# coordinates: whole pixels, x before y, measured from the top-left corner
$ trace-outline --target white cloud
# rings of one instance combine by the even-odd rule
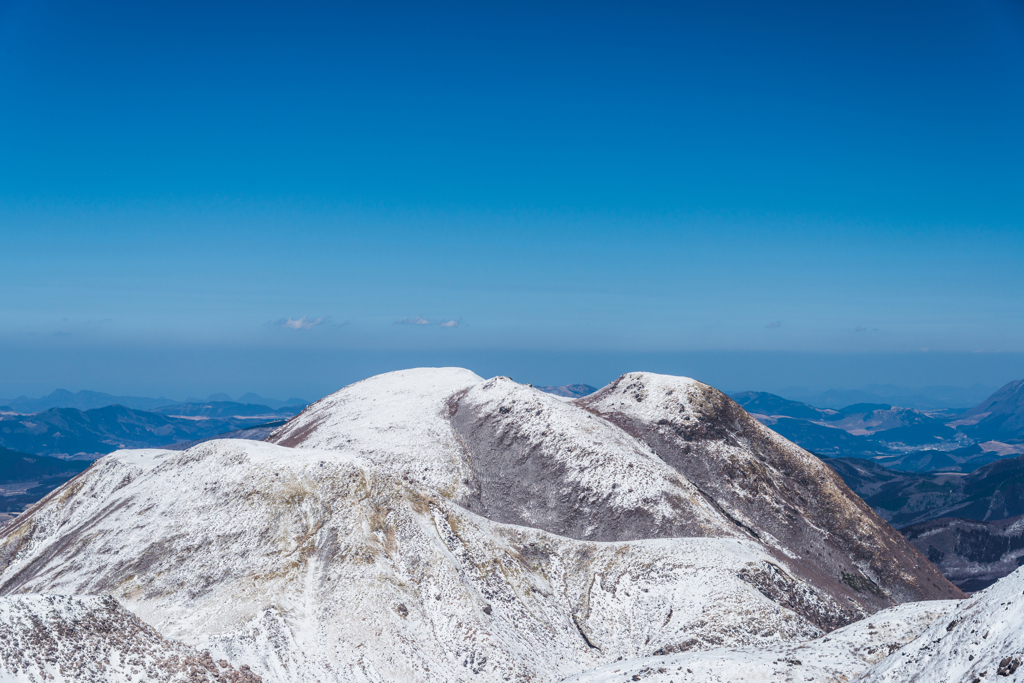
[[[394,324],[403,325],[428,326],[433,325],[439,326],[445,328],[455,328],[459,326],[458,320],[434,320],[418,316],[414,317],[406,317],[396,320]]]
[[[303,329],[310,329],[326,322],[327,317],[315,318],[304,316],[296,319],[290,317],[286,319],[281,319],[274,322],[273,325],[290,329],[298,330]]]

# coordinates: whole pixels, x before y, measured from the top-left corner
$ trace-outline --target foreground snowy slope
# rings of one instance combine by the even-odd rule
[[[926,628],[956,608],[958,601],[924,601],[890,608],[812,641],[759,648],[720,648],[619,662],[567,679],[573,683],[630,683],[637,680],[653,683],[780,683],[791,681],[842,682],[851,680],[870,666],[882,660],[916,637]]]
[[[37,681],[88,681],[94,683],[121,683],[146,679],[172,683],[260,683],[260,678],[244,665],[238,670],[224,660],[216,661],[209,655],[163,637],[109,597],[78,597],[55,595],[22,595],[0,598],[0,683],[31,683]]]
[[[468,512],[428,489],[409,485],[366,461],[335,453],[232,440],[209,442],[185,451],[125,451],[109,455],[65,489],[55,492],[0,540],[0,592],[111,594],[164,635],[213,652],[213,658],[249,664],[268,681],[520,680],[552,681],[612,661],[682,648],[772,644],[809,639],[822,632],[806,619],[765,596],[757,586],[773,584],[827,611],[835,608],[750,540],[686,538],[607,543],[572,540],[539,530],[496,523]]]
[[[928,683],[944,681],[963,681],[968,683],[997,680],[1024,681],[1024,619],[1024,569],[1019,569],[962,603],[942,620],[932,625],[910,644],[866,672],[858,681],[865,683]]]

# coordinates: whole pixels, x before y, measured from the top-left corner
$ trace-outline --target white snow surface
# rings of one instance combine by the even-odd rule
[[[789,681],[813,681],[821,683],[839,683],[851,680],[870,666],[882,660],[919,635],[921,631],[956,609],[958,601],[927,601],[900,605],[880,612],[817,639],[797,644],[783,644],[761,648],[722,648],[618,662],[566,679],[566,683],[625,683],[637,680],[653,683],[779,683]]]
[[[460,368],[417,368],[378,375],[355,383],[316,402],[272,434],[268,441],[290,445],[288,439],[301,439],[300,448],[326,449],[362,456],[397,473],[451,495],[457,494],[466,473],[461,446],[447,418],[448,398],[484,380],[473,372]]]
[[[2,592],[110,594],[161,633],[235,663],[247,663],[267,681],[383,681],[556,680],[624,657],[631,659],[685,643],[690,647],[768,645],[806,640],[822,633],[803,618],[766,598],[741,575],[777,567],[757,543],[740,539],[677,538],[614,543],[577,541],[530,528],[495,523],[467,511],[426,488],[413,486],[363,459],[330,451],[292,449],[254,441],[211,441],[184,451],[123,451],[106,456],[83,475],[53,494],[0,544]]]
[[[938,683],[946,681],[1024,681],[1024,567],[1001,579],[988,588],[963,601],[945,618],[935,623],[904,648],[864,673],[858,680],[864,683]]]

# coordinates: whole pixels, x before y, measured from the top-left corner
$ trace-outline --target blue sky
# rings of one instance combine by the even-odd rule
[[[451,363],[531,382],[607,382],[621,372],[647,368],[696,376],[726,388],[855,387],[870,383],[997,385],[1024,374],[1024,7],[1019,2],[655,3],[370,3],[81,3],[0,1],[0,351],[0,396],[84,388],[130,393],[257,392],[317,397],[368,373],[423,363]]]

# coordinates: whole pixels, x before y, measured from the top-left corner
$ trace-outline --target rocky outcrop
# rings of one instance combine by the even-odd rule
[[[788,557],[804,578],[835,596],[870,612],[907,601],[963,597],[959,592],[908,542],[849,489],[841,478],[819,459],[767,429],[721,392],[690,379],[631,372],[594,394],[578,401],[579,405],[628,432],[696,486],[741,528],[779,554]]]
[[[88,681],[96,683],[118,683],[145,678],[170,683],[261,683],[262,679],[245,665],[236,668],[223,659],[215,661],[208,651],[201,652],[185,645],[165,638],[120,605],[110,596],[19,595],[0,598],[0,681]]]

